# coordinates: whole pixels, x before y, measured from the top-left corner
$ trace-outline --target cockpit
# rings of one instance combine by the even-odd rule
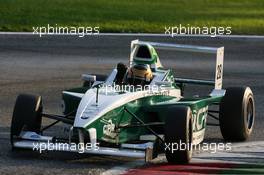
[[[106,83],[110,85],[110,84],[114,83],[118,85],[132,85],[136,86],[138,85],[142,85],[142,86],[155,84],[155,82],[159,81],[164,81],[168,71],[163,69],[161,64],[157,53],[153,46],[149,44],[145,43],[144,44],[132,43],[131,48],[131,52],[130,56],[129,63],[128,65],[123,63],[118,63],[116,67],[108,78],[106,82]]]

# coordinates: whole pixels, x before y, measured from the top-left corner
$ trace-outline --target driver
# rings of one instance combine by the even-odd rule
[[[129,68],[126,77],[126,83],[130,85],[138,86],[139,85],[144,86],[150,83],[153,78],[153,74],[151,70],[149,65],[147,64],[135,64],[137,65],[133,65],[130,69]]]

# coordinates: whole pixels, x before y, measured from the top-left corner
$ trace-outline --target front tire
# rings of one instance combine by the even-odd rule
[[[178,164],[184,164],[188,163],[191,159],[192,155],[192,132],[193,134],[192,127],[192,115],[191,110],[189,107],[183,106],[175,106],[177,107],[172,107],[168,108],[164,131],[165,137],[165,153],[167,160],[169,163]],[[170,149],[166,149],[166,145],[170,145]],[[172,149],[176,147],[177,145],[177,149]]]
[[[250,88],[248,87],[232,87],[226,89],[226,93],[222,100],[220,104],[220,110],[219,117],[220,127],[223,138],[227,141],[243,141],[245,140],[249,137],[253,130],[254,123],[255,117],[255,104],[253,94]]]
[[[26,94],[22,94],[17,97],[13,113],[11,124],[10,138],[12,149],[14,149],[14,139],[20,135],[21,131],[30,131],[38,133],[40,134],[42,117],[41,118],[42,110],[42,100],[40,96],[35,96]]]

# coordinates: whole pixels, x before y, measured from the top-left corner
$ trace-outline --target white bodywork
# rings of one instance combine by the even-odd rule
[[[147,90],[135,92],[128,92],[122,93],[120,94],[109,87],[104,87],[99,89],[98,98],[98,103],[96,103],[96,94],[97,89],[93,88],[87,91],[84,95],[80,103],[77,111],[75,120],[74,125],[74,127],[79,127],[84,128],[108,112],[114,109],[124,105],[132,101],[149,96],[154,96],[158,94],[149,93],[151,92]],[[181,98],[180,91],[179,89],[169,88],[171,89],[167,89],[168,95],[171,96],[175,97],[179,99]]]

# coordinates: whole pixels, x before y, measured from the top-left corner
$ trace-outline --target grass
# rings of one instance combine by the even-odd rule
[[[86,0],[0,0],[0,31],[32,31],[32,26],[48,26],[46,24],[62,26],[100,26],[100,32],[141,32],[164,33],[164,26],[177,26],[180,24],[194,26],[221,26],[225,27],[232,26],[232,34],[264,34],[264,0],[210,0],[156,0],[95,0],[97,1]]]

